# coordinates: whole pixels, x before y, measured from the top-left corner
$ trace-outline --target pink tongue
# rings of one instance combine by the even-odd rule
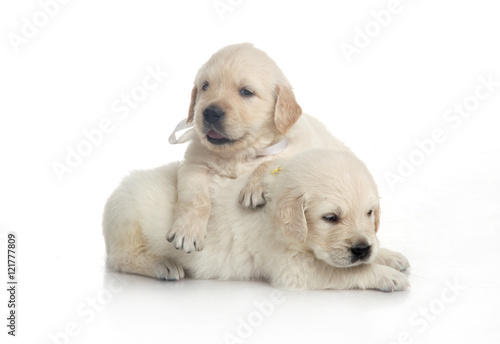
[[[206,135],[212,139],[217,139],[215,140],[221,139],[223,139],[226,138],[222,135],[213,130],[209,131]]]

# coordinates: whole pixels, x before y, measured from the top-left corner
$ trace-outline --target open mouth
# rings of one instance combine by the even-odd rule
[[[206,137],[209,142],[213,144],[219,145],[234,142],[221,134],[213,130],[211,130],[207,132]]]

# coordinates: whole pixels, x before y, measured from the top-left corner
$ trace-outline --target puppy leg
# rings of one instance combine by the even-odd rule
[[[349,268],[348,274],[353,274],[353,276],[345,276],[355,279],[356,288],[363,289],[375,289],[387,292],[402,291],[409,289],[410,284],[407,278],[403,273],[384,265],[376,264],[365,264],[354,268]]]
[[[189,253],[195,250],[199,251],[203,249],[204,242],[206,235],[207,226],[211,208],[211,202],[209,196],[208,185],[210,181],[209,174],[203,166],[191,164],[185,164],[180,168],[180,172],[178,178],[178,198],[174,216],[174,221],[172,227],[168,232],[166,236],[167,240],[173,244],[175,248]]]
[[[107,264],[110,269],[117,271],[148,276],[160,279],[173,280],[178,280],[184,278],[184,271],[181,265],[177,264],[173,258],[162,256],[157,256],[152,254],[148,244],[145,240],[139,225],[131,225],[133,228],[128,236],[121,238],[108,246],[108,251]]]
[[[309,261],[308,263],[303,262],[299,265],[284,264],[289,266],[287,267],[283,266],[280,274],[271,279],[271,284],[276,287],[287,289],[335,289],[339,290],[348,289],[374,289],[387,292],[407,290],[410,284],[406,276],[400,272],[387,266],[371,263],[348,268],[337,268],[316,260],[313,262]]]
[[[376,257],[374,261],[375,263],[387,266],[399,271],[403,271],[407,270],[410,266],[408,259],[400,253],[384,248],[380,248]]]
[[[244,189],[240,193],[239,198],[239,202],[243,207],[248,208],[255,208],[263,206],[266,204],[265,189],[263,182],[264,176],[267,170],[271,163],[271,161],[267,161],[258,166],[253,172],[248,181]]]
[[[147,254],[135,255],[128,254],[123,256],[115,255],[109,255],[107,263],[109,267],[113,270],[128,273],[137,274],[170,281],[184,279],[184,269],[179,265],[165,257],[152,256]]]

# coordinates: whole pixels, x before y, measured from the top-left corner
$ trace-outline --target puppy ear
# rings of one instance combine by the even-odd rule
[[[284,193],[282,197],[278,200],[276,212],[275,214],[277,222],[286,236],[293,238],[301,243],[305,242],[307,235],[307,225],[305,215],[305,207],[303,194],[298,194],[294,189],[288,188]]]
[[[375,217],[374,221],[375,225],[375,232],[377,232],[379,228],[380,220],[380,205],[378,205],[374,210],[374,217]]]
[[[197,93],[197,87],[195,86],[194,85],[191,94],[191,100],[188,113],[187,121],[188,123],[193,121],[194,117],[194,110],[196,101]]]
[[[302,113],[302,109],[298,104],[296,100],[293,92],[291,88],[289,87],[276,86],[276,101],[274,117],[275,125],[279,133],[283,135],[293,126],[298,119]]]

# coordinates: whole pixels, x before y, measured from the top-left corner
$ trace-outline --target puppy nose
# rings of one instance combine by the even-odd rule
[[[356,257],[358,259],[362,259],[367,257],[370,255],[371,251],[371,246],[369,245],[363,244],[359,244],[351,247],[351,251],[355,258]]]
[[[219,122],[224,115],[224,114],[223,110],[217,107],[207,107],[203,112],[204,119],[209,123],[213,124]]]

